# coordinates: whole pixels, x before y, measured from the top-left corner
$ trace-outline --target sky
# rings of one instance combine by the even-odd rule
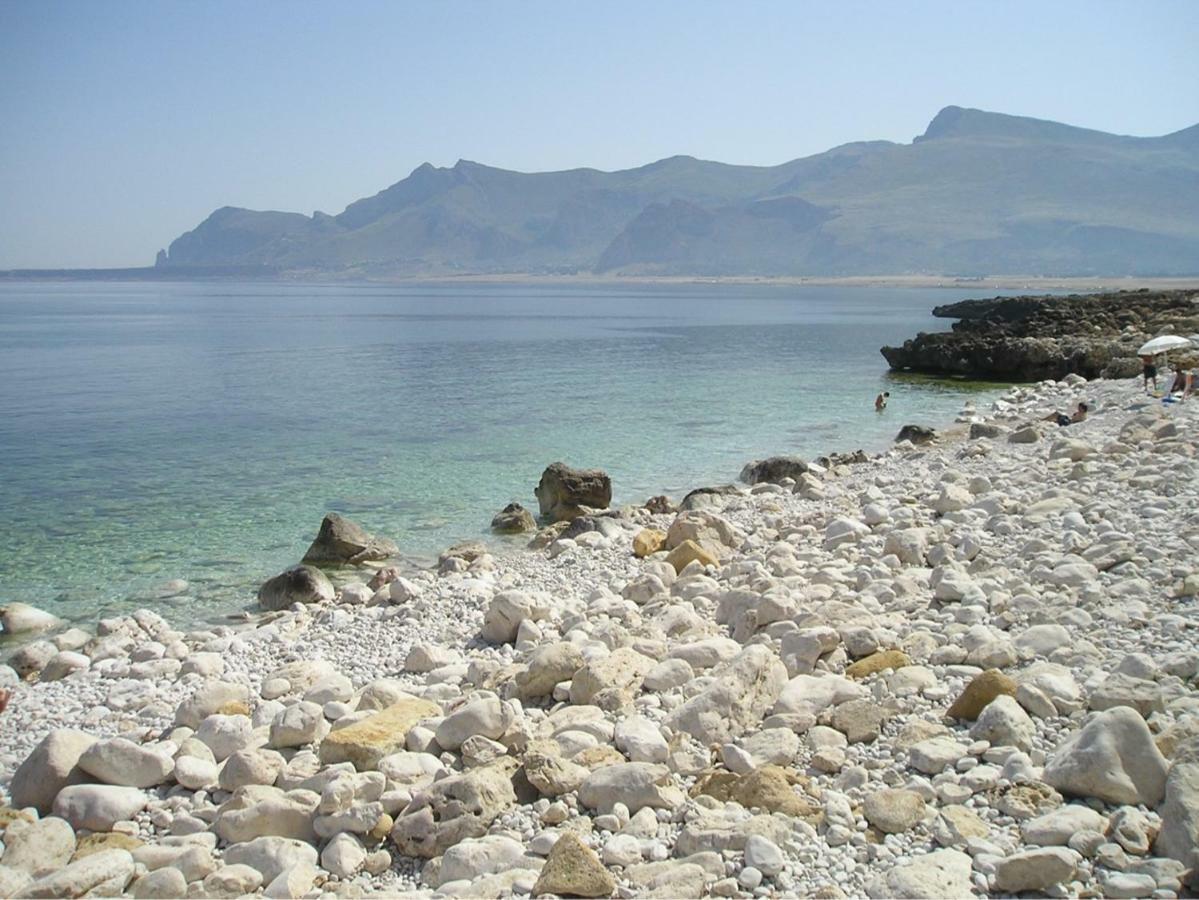
[[[1160,135],[1199,123],[1199,3],[1194,0],[1003,0],[708,2],[701,0],[538,2],[223,0],[0,0],[0,268],[139,266],[220,206],[332,213],[399,180],[425,161],[447,167],[461,158],[525,172],[586,166],[621,170],[680,153],[732,163],[773,165],[855,140],[911,141],[941,108],[951,104],[1042,118],[1123,134]]]

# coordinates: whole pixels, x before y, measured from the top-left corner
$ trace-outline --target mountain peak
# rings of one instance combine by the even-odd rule
[[[1011,115],[950,105],[944,108],[933,118],[923,135],[915,138],[914,143],[944,139],[1007,139],[1078,143],[1095,143],[1131,140],[1126,137],[1041,119]]]

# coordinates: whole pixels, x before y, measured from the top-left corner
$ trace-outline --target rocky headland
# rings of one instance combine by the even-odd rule
[[[64,632],[37,609],[8,607],[3,627],[32,636],[0,672],[9,703],[0,716],[0,775],[10,804],[0,809],[0,896],[297,897],[415,896],[754,897],[1181,896],[1199,886],[1199,541],[1196,448],[1199,402],[1162,405],[1129,381],[1070,378],[1012,389],[985,412],[967,408],[949,429],[916,429],[882,455],[768,460],[746,466],[745,484],[697,490],[680,500],[605,510],[611,487],[601,473],[550,467],[536,494],[544,516],[563,520],[537,531],[525,552],[452,547],[433,571],[389,566],[387,544],[336,518],[325,521],[308,561],[351,568],[298,567],[263,584],[261,614],[247,621],[183,633],[150,609]],[[1094,412],[1083,422],[1060,429],[1043,419],[1086,400]],[[533,517],[519,506],[498,516],[497,528],[520,531]]]
[[[1062,296],[1025,296],[963,301],[934,308],[934,316],[957,319],[949,332],[919,335],[900,346],[880,349],[892,370],[1018,382],[1058,379],[1073,373],[1088,378],[1123,378],[1136,376],[1142,368],[1136,350],[1150,338],[1166,333],[1187,336],[1199,333],[1199,289],[1158,291],[1145,290]]]

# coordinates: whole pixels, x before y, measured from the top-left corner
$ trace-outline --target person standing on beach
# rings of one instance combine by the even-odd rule
[[[1141,357],[1143,366],[1143,386],[1148,393],[1150,380],[1152,381],[1154,393],[1158,390],[1157,377],[1157,372],[1154,357],[1150,355],[1145,355]]]
[[[890,394],[884,391],[878,394],[874,404],[876,412],[881,412],[885,410]]]

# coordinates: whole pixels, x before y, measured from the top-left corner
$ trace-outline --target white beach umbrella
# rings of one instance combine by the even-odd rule
[[[1149,356],[1167,352],[1171,350],[1185,348],[1192,346],[1191,340],[1177,335],[1161,335],[1143,344],[1138,351],[1138,355]]]

